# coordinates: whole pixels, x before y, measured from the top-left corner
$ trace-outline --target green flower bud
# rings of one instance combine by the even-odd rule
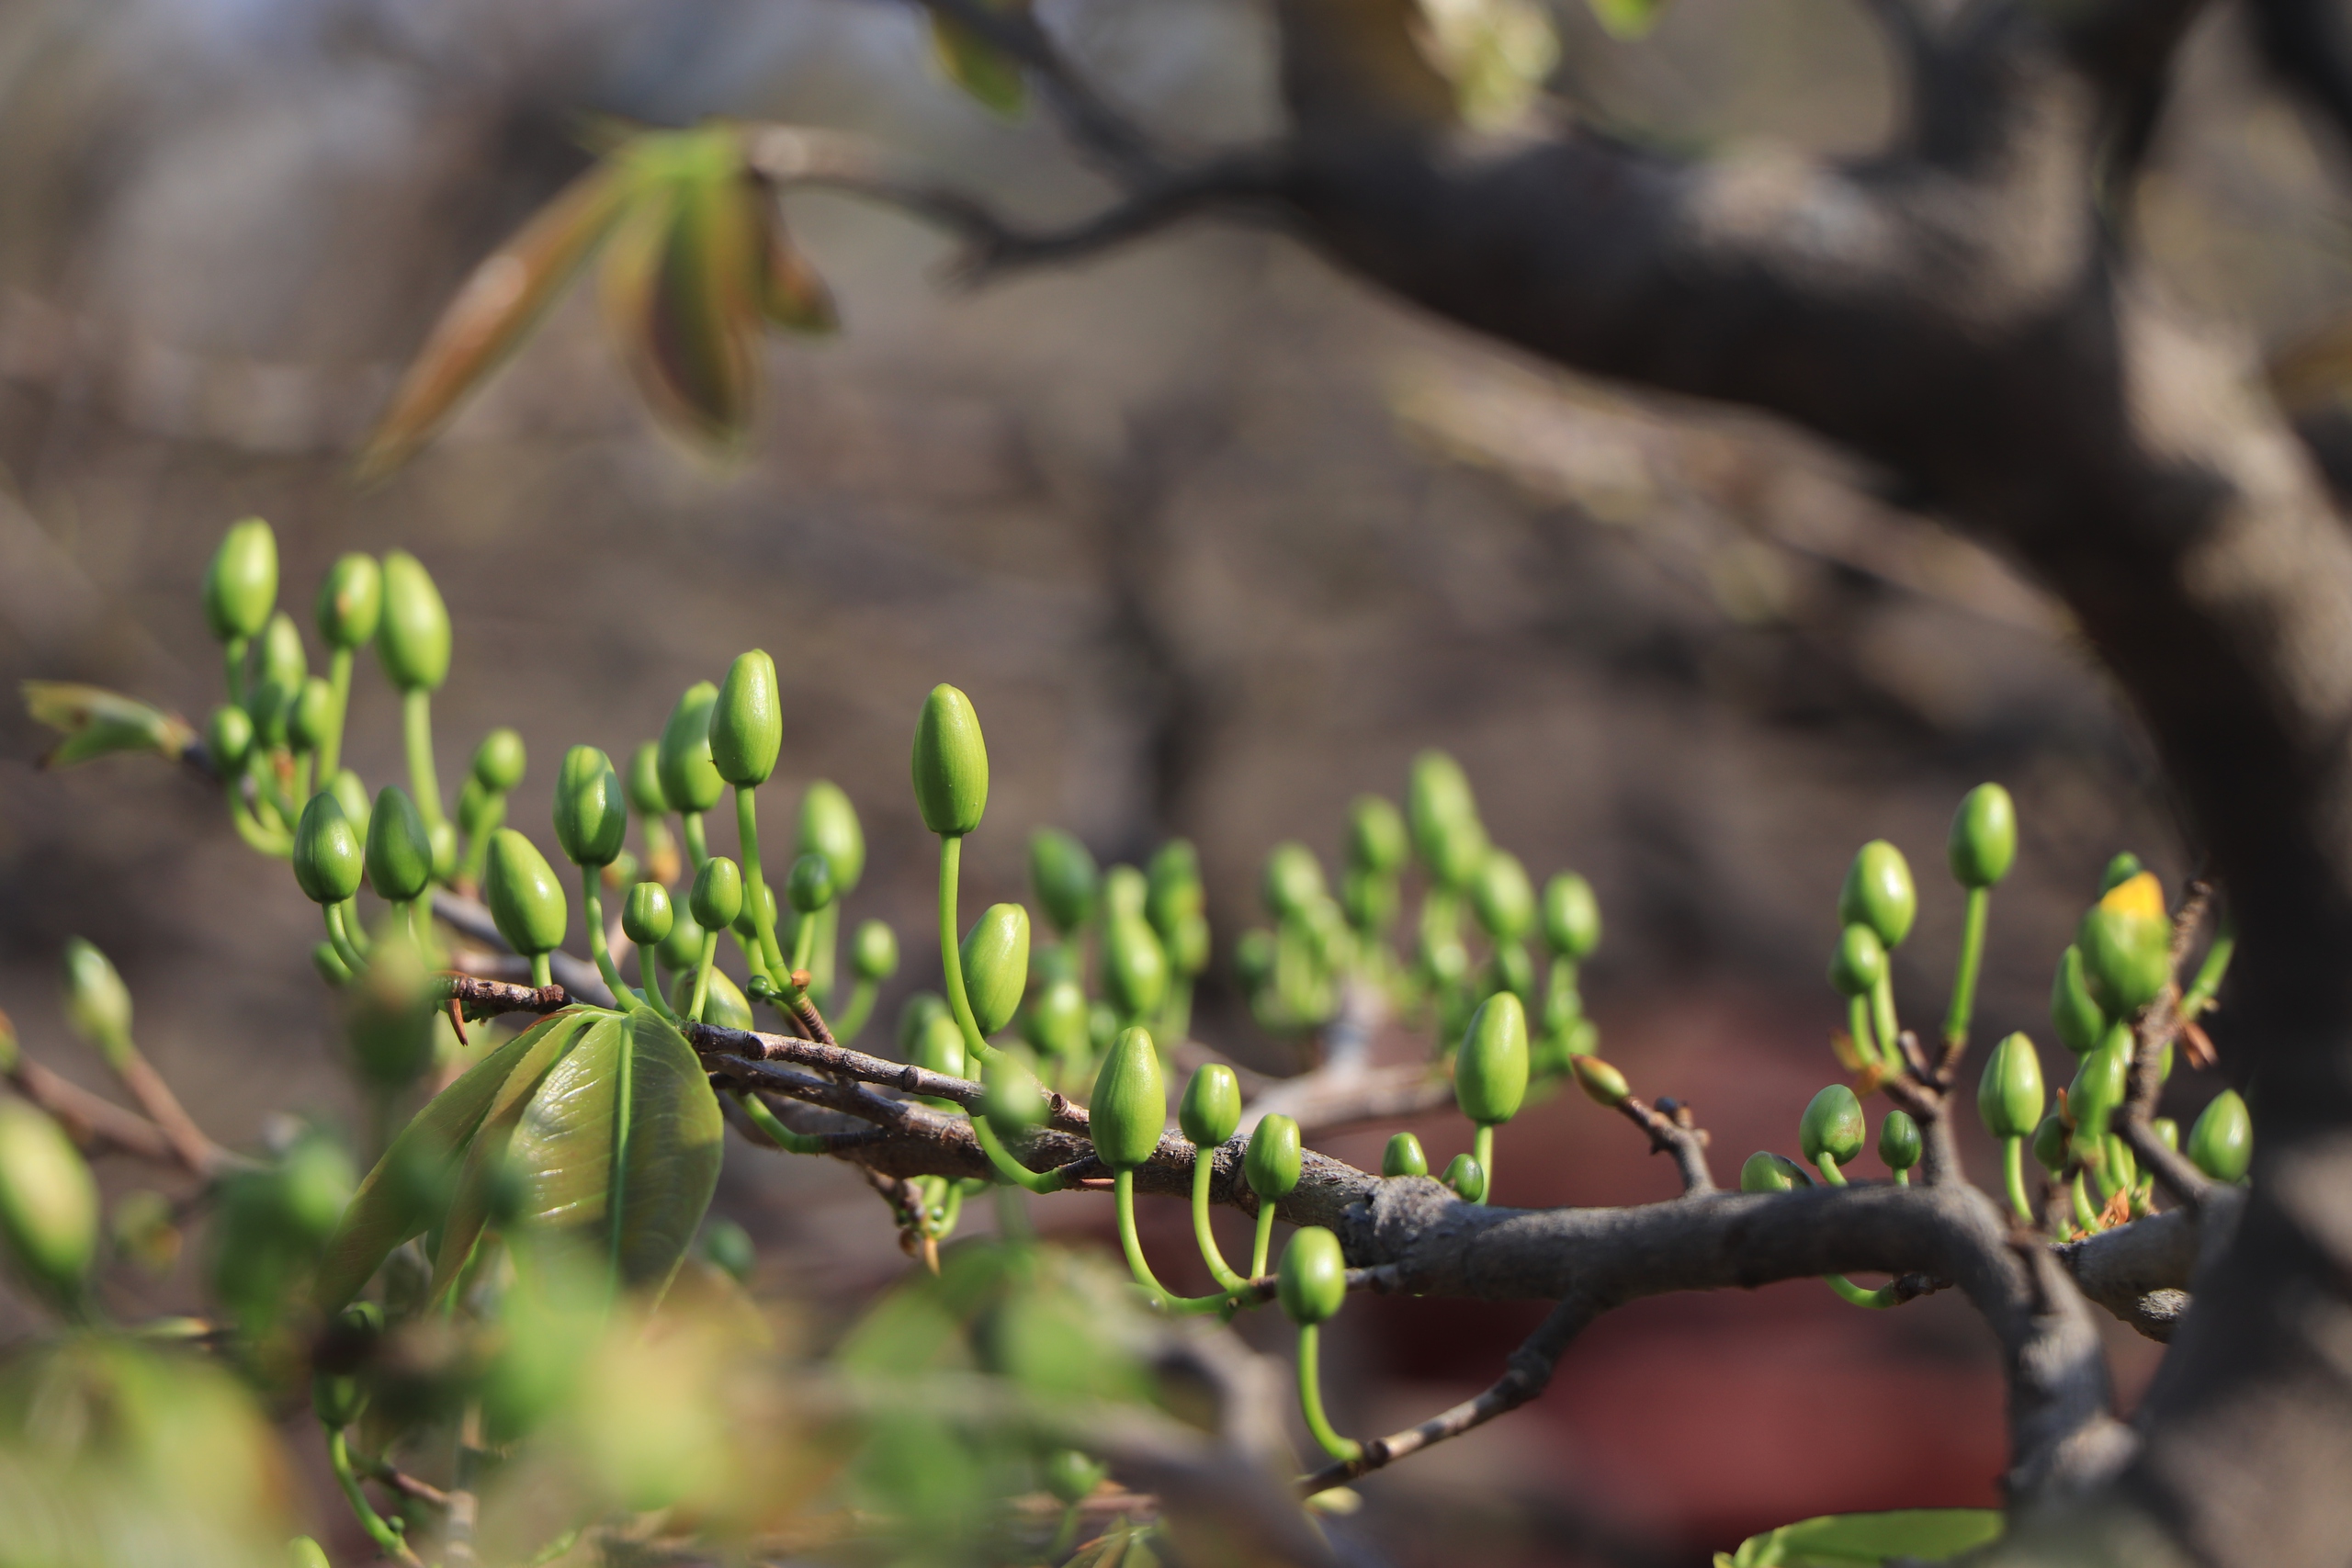
[[[926,1012],[912,1040],[908,1060],[930,1072],[960,1078],[966,1077],[969,1064],[962,1033],[953,1016],[943,1010]]]
[[[1987,782],[1974,788],[1964,797],[1952,822],[1948,840],[1948,862],[1954,879],[1965,889],[1988,888],[2004,880],[2014,863],[2018,839],[2014,804],[2007,791],[2000,784]]]
[[[1800,1166],[1770,1151],[1757,1151],[1742,1166],[1739,1181],[1740,1190],[1750,1193],[1788,1191],[1813,1186],[1812,1179]]]
[[[204,588],[204,602],[208,624],[215,639],[224,642],[257,636],[267,623],[275,604],[278,583],[278,558],[274,535],[266,522],[257,517],[248,517],[230,526],[209,568]]]
[[[2092,998],[2087,985],[2080,949],[2070,944],[2064,951],[2053,978],[2050,1009],[2054,1030],[2063,1044],[2077,1056],[2095,1049],[2104,1037],[2109,1023],[2102,1007]]]
[[[1162,843],[1153,853],[1147,869],[1146,917],[1165,943],[1174,946],[1187,927],[1202,919],[1205,897],[1201,882],[1197,852],[1189,840],[1174,839]]]
[[[1261,929],[1252,929],[1242,933],[1236,942],[1234,953],[1235,971],[1245,991],[1253,993],[1261,989],[1271,978],[1279,959],[1279,942],[1273,932]]]
[[[2254,1135],[2248,1109],[2244,1100],[2234,1089],[2225,1089],[2210,1102],[2191,1128],[2188,1146],[2188,1156],[2199,1168],[2215,1181],[2233,1183],[2244,1179],[2250,1165]]]
[[[1923,1153],[1923,1137],[1917,1123],[1908,1113],[1898,1109],[1889,1111],[1883,1122],[1877,1145],[1880,1157],[1892,1172],[1904,1172],[1918,1164]]]
[[[2066,1110],[2076,1129],[2096,1139],[2105,1136],[2108,1120],[2123,1100],[2127,1087],[2131,1036],[2128,1027],[2118,1024],[2098,1048],[2083,1057],[2067,1096]]]
[[[2177,1152],[2181,1148],[2179,1129],[2177,1122],[2169,1118],[2155,1118],[2151,1121],[2150,1127],[2153,1134],[2166,1148]]]
[[[356,773],[348,769],[339,769],[324,787],[342,809],[352,829],[356,842],[364,846],[368,832],[372,824],[372,803],[364,784]]]
[[[1303,1173],[1303,1152],[1299,1126],[1294,1118],[1277,1111],[1260,1119],[1244,1153],[1244,1179],[1254,1194],[1264,1201],[1283,1198],[1297,1187]]]
[[[954,1021],[945,999],[934,992],[918,991],[910,995],[902,1004],[896,1029],[896,1043],[901,1058],[914,1062],[920,1038],[933,1018],[945,1016],[953,1025]]]
[[[1414,759],[1408,785],[1406,813],[1413,845],[1441,886],[1459,890],[1475,873],[1487,845],[1466,776],[1453,758],[1438,750],[1424,750]]]
[[[1113,919],[1103,931],[1102,980],[1113,1006],[1126,1019],[1143,1018],[1155,1014],[1165,998],[1170,971],[1164,949],[1147,921],[1136,915]]]
[[[787,897],[794,910],[802,915],[812,915],[832,903],[836,895],[836,886],[831,863],[822,852],[811,852],[797,856],[786,881]]]
[[[1361,932],[1374,933],[1385,932],[1394,923],[1400,908],[1400,888],[1396,874],[1351,867],[1341,876],[1340,900],[1348,922]]]
[[[775,662],[764,650],[754,649],[737,656],[722,683],[709,719],[709,743],[712,761],[722,779],[737,786],[756,786],[765,782],[774,770],[781,750],[783,733],[780,694]]]
[[[241,706],[225,705],[214,710],[207,728],[207,747],[217,775],[227,778],[243,765],[255,738],[251,716]]]
[[[1426,1177],[1429,1172],[1428,1161],[1419,1140],[1411,1132],[1397,1132],[1389,1139],[1384,1152],[1381,1172],[1383,1177],[1391,1179],[1408,1176]]]
[[[993,1131],[1002,1139],[1012,1140],[1044,1122],[1048,1111],[1042,1089],[1023,1048],[1017,1046],[1001,1052],[983,1068],[984,1099],[982,1111]]]
[[[431,1066],[435,1047],[435,1020],[440,1009],[433,991],[430,970],[403,927],[390,927],[369,952],[366,967],[347,995],[344,1025],[362,1076],[378,1087],[397,1088],[410,1084]]]
[[[1312,1225],[1300,1228],[1288,1240],[1278,1266],[1277,1294],[1283,1310],[1295,1325],[1317,1325],[1334,1317],[1344,1304],[1347,1293],[1346,1263],[1337,1237],[1327,1228]]]
[[[2038,1055],[2029,1037],[2018,1032],[2001,1041],[1988,1059],[1979,1085],[1977,1101],[1981,1120],[1994,1136],[2003,1138],[2030,1136],[2043,1115],[2045,1094]]]
[[[1869,995],[1886,974],[1886,950],[1871,926],[1857,923],[1845,926],[1828,968],[1830,983],[1839,994],[1849,998]]]
[[[2113,886],[2081,920],[2075,939],[2090,994],[2112,1018],[2127,1018],[2153,1000],[2171,977],[2171,926],[2165,910],[2160,885],[2152,874],[2141,873]]]
[[[433,850],[424,818],[406,793],[399,785],[386,785],[378,795],[369,818],[365,865],[368,884],[380,898],[403,902],[419,897],[430,884],[433,869]]]
[[[1506,990],[1487,998],[1474,1015],[1456,1057],[1454,1076],[1456,1099],[1465,1116],[1480,1125],[1498,1125],[1514,1116],[1524,1100],[1529,1070],[1528,1037],[1523,1006],[1517,996]]]
[[[339,904],[357,892],[365,868],[365,856],[359,838],[332,791],[320,791],[306,806],[297,824],[291,858],[295,877],[303,894],[320,905]]]
[[[323,639],[331,649],[351,651],[369,642],[378,633],[382,605],[382,576],[376,559],[365,554],[350,553],[338,558],[322,580],[315,605],[315,619]]]
[[[1198,1147],[1219,1146],[1233,1136],[1242,1113],[1241,1098],[1238,1077],[1228,1066],[1211,1063],[1195,1070],[1179,1104],[1179,1124],[1185,1137]]]
[[[458,856],[458,840],[455,825],[445,819],[430,824],[428,833],[432,852],[433,874],[435,880],[447,882],[455,876]]]
[[[1611,1065],[1595,1055],[1578,1053],[1571,1057],[1570,1069],[1578,1085],[1590,1099],[1605,1108],[1615,1109],[1630,1098],[1630,1088],[1622,1072]]]
[[[1047,921],[1058,935],[1065,937],[1082,927],[1091,916],[1099,878],[1096,862],[1085,846],[1072,835],[1056,829],[1040,829],[1032,833],[1029,846],[1031,881]]]
[[[1546,948],[1553,955],[1581,963],[1596,951],[1601,937],[1601,919],[1596,897],[1589,882],[1578,874],[1563,872],[1551,878],[1544,888],[1542,910],[1542,934]]]
[[[471,774],[484,791],[496,796],[511,793],[520,783],[526,770],[527,756],[524,741],[514,728],[502,727],[486,734],[472,753]]]
[[[1916,888],[1908,864],[1899,850],[1884,840],[1866,843],[1857,853],[1839,895],[1838,910],[1841,923],[1868,925],[1889,951],[1901,945],[1913,925],[1917,911]]]
[[[336,712],[333,688],[327,681],[313,675],[303,682],[297,692],[287,716],[288,740],[297,751],[314,752],[322,748],[334,723]]]
[[[1079,1450],[1065,1448],[1049,1453],[1043,1464],[1044,1482],[1048,1491],[1064,1505],[1075,1505],[1094,1492],[1107,1474],[1107,1468]]]
[[[1031,928],[1026,908],[1016,904],[1000,903],[986,909],[966,934],[959,950],[968,999],[979,1031],[985,1037],[1003,1029],[1018,1010],[1027,982]]]
[[[1106,926],[1117,920],[1129,919],[1148,920],[1148,884],[1143,874],[1131,865],[1114,865],[1104,874],[1100,886],[1100,905],[1102,921]]]
[[[820,780],[808,784],[800,807],[798,848],[804,852],[814,852],[823,854],[830,863],[837,897],[846,897],[860,883],[865,863],[866,848],[859,818],[846,793],[831,782]]]
[[[2111,858],[2103,871],[2100,887],[2102,897],[2124,883],[2141,874],[2143,869],[2143,863],[2136,855],[2129,852],[2121,852]]]
[[[1278,844],[1268,855],[1261,877],[1261,896],[1266,908],[1279,919],[1305,919],[1329,897],[1323,872],[1312,851],[1294,840]]]
[[[100,1213],[97,1190],[89,1168],[58,1122],[21,1100],[0,1100],[0,1242],[19,1276],[61,1305],[78,1300],[96,1255]]]
[[[1827,1160],[1841,1168],[1858,1156],[1865,1142],[1865,1122],[1860,1103],[1850,1088],[1841,1083],[1826,1087],[1811,1100],[1800,1122],[1800,1145],[1805,1158],[1820,1168]]]
[[[1525,937],[1534,927],[1537,915],[1533,887],[1521,861],[1507,852],[1495,849],[1488,853],[1471,884],[1472,908],[1482,928],[1498,942],[1512,942]]]
[[[1393,877],[1401,871],[1411,852],[1411,843],[1403,817],[1392,803],[1381,796],[1368,795],[1357,796],[1350,807],[1349,859],[1351,867],[1385,877]]]
[[[288,1568],[333,1568],[331,1561],[314,1540],[307,1536],[296,1536],[289,1541],[288,1549]]]
[[[626,779],[628,801],[640,818],[649,820],[662,817],[671,809],[661,781],[659,761],[659,742],[647,741],[639,744],[631,754],[631,763]]]
[[[530,957],[560,947],[568,923],[568,904],[564,891],[545,858],[530,840],[514,829],[502,828],[492,833],[488,852],[485,879],[486,897],[498,931],[514,951]]]
[[[368,1392],[358,1378],[346,1374],[315,1373],[311,1384],[311,1399],[316,1417],[331,1431],[340,1431],[360,1419],[368,1404]],[[384,1315],[376,1303],[364,1301],[346,1306],[338,1316],[335,1337],[363,1348],[384,1332]]]
[[[1487,1179],[1485,1170],[1471,1154],[1457,1155],[1449,1164],[1442,1178],[1443,1184],[1465,1202],[1482,1203],[1487,1194]]]
[[[2069,1131],[2061,1116],[2053,1111],[2037,1126],[2033,1136],[2032,1152],[2036,1160],[2053,1175],[2057,1174],[2066,1163],[2071,1139]]]
[[[931,690],[919,718],[912,752],[913,784],[925,828],[941,836],[967,835],[979,825],[986,804],[989,776],[986,747],[977,715],[968,698],[957,688],[943,683]]]
[[[664,796],[673,809],[689,814],[708,811],[718,801],[725,785],[713,760],[709,739],[711,716],[718,698],[718,687],[705,681],[690,687],[680,698],[665,724],[659,744],[659,771]]]
[[[109,1056],[129,1045],[131,1038],[131,992],[105,953],[76,936],[66,941],[66,1020],[75,1032]]]
[[[1147,1162],[1156,1149],[1167,1115],[1166,1095],[1158,1055],[1149,1033],[1138,1027],[1123,1030],[1107,1054],[1097,1077],[1090,1104],[1091,1131],[1098,1156],[1113,1171],[1132,1169]]]
[[[561,763],[555,791],[553,822],[559,843],[566,857],[578,865],[598,867],[610,864],[621,851],[628,818],[621,782],[608,756],[599,749],[584,745],[571,747]]]
[[[714,1217],[706,1222],[696,1248],[704,1258],[742,1285],[750,1284],[757,1267],[757,1249],[750,1235],[741,1225],[728,1220]]]
[[[731,927],[740,916],[744,904],[743,885],[740,868],[734,861],[722,856],[711,856],[697,874],[689,892],[689,909],[695,922],[707,931],[722,931]]]
[[[641,949],[657,949],[668,936],[675,921],[673,908],[666,888],[657,882],[643,881],[632,887],[623,907],[623,929],[630,942]]]
[[[288,714],[308,675],[307,659],[299,629],[291,617],[280,611],[270,618],[263,634],[256,668],[259,682],[279,688]]]
[[[377,634],[378,657],[393,685],[404,693],[436,690],[447,677],[451,655],[450,619],[439,592],[422,563],[405,551],[392,551],[383,558],[383,612]]]
[[[674,972],[685,970],[698,963],[706,930],[687,908],[677,906],[673,903],[672,922],[668,933],[658,944],[658,956],[662,965]]]
[[[245,706],[252,719],[255,739],[265,748],[275,748],[285,744],[288,711],[299,692],[265,679],[256,679],[249,688]]]
[[[745,1032],[755,1030],[755,1021],[743,992],[725,972],[714,966],[710,972],[703,1021],[715,1027]],[[679,974],[671,992],[673,1009],[684,1016],[691,1001],[696,975],[690,970]]]
[[[1196,976],[1206,969],[1210,956],[1210,930],[1204,915],[1195,913],[1182,918],[1164,942],[1165,953],[1174,973],[1188,978]]]
[[[899,962],[899,945],[893,931],[885,921],[869,919],[858,927],[854,936],[851,948],[851,964],[853,975],[860,981],[877,983],[888,979],[895,973]]]
[[[1089,1026],[1090,1005],[1081,987],[1067,977],[1047,983],[1033,1002],[1026,1018],[1024,1035],[1036,1049],[1057,1057],[1073,1058],[1090,1050],[1091,1043]]]

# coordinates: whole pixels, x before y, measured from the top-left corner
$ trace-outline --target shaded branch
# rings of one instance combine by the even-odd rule
[[[24,1099],[54,1118],[85,1152],[117,1152],[157,1165],[176,1166],[207,1179],[234,1169],[253,1168],[254,1162],[211,1141],[182,1115],[184,1133],[177,1138],[153,1120],[120,1106],[65,1078],[18,1052],[6,1072],[6,1082]]]
[[[1067,59],[1027,6],[1003,6],[978,0],[915,0],[916,4],[959,27],[991,48],[1020,63],[1028,72],[1075,148],[1124,184],[1132,186],[1153,179],[1164,163],[1146,132],[1128,117],[1110,105]]]

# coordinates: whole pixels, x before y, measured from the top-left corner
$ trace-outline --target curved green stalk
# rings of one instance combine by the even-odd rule
[[[243,637],[232,637],[224,646],[224,669],[226,687],[230,703],[243,706],[246,699],[245,668],[250,639]]]
[[[1250,1278],[1255,1279],[1264,1278],[1267,1274],[1275,1210],[1272,1201],[1261,1198],[1256,1222],[1251,1257]]]
[[[1193,985],[1191,977],[1171,976],[1155,1039],[1170,1042],[1170,1047],[1189,1039]]]
[[[335,944],[338,954],[356,976],[363,972],[367,966],[369,947],[357,917],[356,898],[325,908],[330,941]]]
[[[458,873],[459,880],[478,886],[482,878],[490,840],[496,829],[503,824],[507,803],[506,794],[487,796],[476,823],[476,829],[467,842]]]
[[[592,957],[599,974],[612,992],[617,1008],[624,1012],[634,1011],[643,1001],[621,977],[610,953],[605,931],[601,889],[602,868],[582,865],[581,869],[583,919]]]
[[[292,792],[293,799],[306,805],[312,793],[312,754],[307,751],[294,753],[294,770]],[[319,775],[322,783],[327,776],[322,773]]]
[[[275,858],[288,859],[292,852],[291,833],[264,824],[254,815],[235,780],[229,780],[226,791],[232,819],[240,838],[251,848]]]
[[[813,962],[817,932],[823,910],[811,913],[799,913],[795,920],[794,945],[790,966],[792,973],[811,973],[813,988]]]
[[[552,985],[549,954],[542,952],[531,955],[532,984],[537,987],[544,988]]]
[[[2192,1021],[2210,1006],[2225,976],[2234,951],[2236,933],[2233,920],[2224,920],[2189,988],[2181,998],[2179,1010],[2184,1021]]]
[[[695,978],[686,1015],[695,1021],[705,1021],[710,974],[714,965],[718,939],[717,931],[706,931],[695,972]]]
[[[417,1561],[400,1530],[382,1517],[367,1499],[352,1462],[345,1432],[339,1428],[330,1428],[327,1433],[327,1446],[331,1466],[345,1497],[366,1533],[382,1553],[408,1564]]]
[[[1225,1307],[1227,1298],[1223,1292],[1191,1298],[1174,1296],[1157,1280],[1143,1255],[1135,1224],[1133,1170],[1119,1170],[1114,1175],[1114,1196],[1117,1211],[1117,1223],[1122,1247],[1135,1280],[1148,1291],[1162,1310],[1180,1314],[1210,1312]]]
[[[1825,1181],[1831,1186],[1844,1187],[1849,1184],[1847,1178],[1839,1168],[1837,1161],[1827,1156],[1826,1152],[1815,1161]]]
[[[681,835],[686,847],[690,874],[697,874],[709,858],[706,841],[703,812],[681,812]]]
[[[2014,1213],[2020,1223],[2029,1225],[2035,1224],[2036,1214],[2027,1191],[2023,1161],[2024,1138],[2017,1136],[2003,1139],[2003,1160],[2006,1189]]]
[[[739,1091],[733,1098],[762,1133],[788,1153],[813,1156],[828,1152],[828,1143],[821,1135],[798,1134],[785,1126],[758,1097],[747,1091]]]
[[[737,809],[739,841],[747,905],[751,910],[762,957],[772,982],[788,997],[794,989],[775,931],[775,922],[769,909],[759,850],[754,791],[738,784],[733,787]]]
[[[679,1016],[663,995],[659,964],[653,951],[641,947],[639,951],[644,999],[662,1017],[673,1023],[680,1021]]]
[[[1882,1310],[1902,1304],[1903,1298],[1897,1293],[1894,1283],[1877,1290],[1867,1290],[1855,1284],[1840,1273],[1822,1276],[1842,1299],[1858,1307]]]
[[[842,1012],[831,1022],[835,1041],[845,1046],[855,1041],[870,1019],[878,993],[878,986],[875,981],[862,979],[855,982],[850,1000]]]
[[[331,653],[329,674],[333,710],[326,735],[322,739],[318,758],[318,776],[322,781],[332,780],[338,769],[348,701],[353,664],[353,649],[337,646]]]
[[[439,788],[434,764],[429,693],[421,689],[403,694],[403,726],[404,744],[413,795],[428,830],[436,827],[445,819]]]
[[[2096,1233],[2100,1228],[2098,1213],[2089,1202],[2081,1172],[2077,1171],[2070,1186],[2071,1203],[2075,1224],[2086,1235]]]
[[[1319,1343],[1318,1325],[1309,1323],[1297,1325],[1297,1382],[1302,1413],[1309,1431],[1325,1451],[1336,1460],[1348,1462],[1362,1456],[1362,1444],[1338,1435],[1329,1424],[1323,1406],[1319,1386]]]
[[[1891,974],[1883,972],[1871,994],[1872,1019],[1880,1059],[1891,1072],[1899,1072],[1904,1064],[1898,1042],[1899,1031],[1892,989]]]
[[[1192,1188],[1192,1214],[1196,1241],[1204,1261],[1219,1286],[1228,1292],[1244,1289],[1248,1282],[1228,1266],[1214,1236],[1210,1220],[1210,1190],[1215,1172],[1215,1149],[1196,1146]]]
[[[976,1114],[970,1121],[979,1145],[992,1166],[1006,1180],[1030,1191],[1044,1194],[1064,1190],[1065,1182],[1059,1171],[1035,1172],[1025,1168],[1011,1154],[984,1116]]]
[[[1950,1006],[1942,1032],[1948,1046],[1962,1045],[1969,1031],[1978,983],[1989,902],[1989,889],[1982,886],[1967,889],[1963,925]]]
[[[998,1054],[980,1034],[971,1008],[960,962],[960,946],[956,928],[961,836],[944,834],[941,836],[939,894],[939,932],[944,974],[952,1011],[963,1034],[968,1059],[976,1064],[993,1061]]]
[[[1473,1156],[1484,1174],[1485,1183],[1484,1196],[1491,1197],[1494,1190],[1493,1139],[1493,1125],[1482,1123],[1476,1127]]]

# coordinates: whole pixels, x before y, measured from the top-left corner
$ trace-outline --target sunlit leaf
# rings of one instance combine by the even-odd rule
[[[584,1014],[567,1020],[567,1027],[544,1032],[502,1081],[469,1141],[456,1179],[449,1210],[440,1227],[440,1241],[426,1299],[436,1302],[467,1262],[489,1217],[492,1186],[501,1175],[512,1137],[531,1096],[556,1064],[578,1043],[589,1021]]]
[[[947,78],[989,109],[1008,118],[1019,117],[1025,106],[1026,87],[1021,63],[988,43],[966,25],[933,11],[929,19],[934,59]],[[1028,0],[994,0],[992,8],[1009,13],[1028,11]]]
[[[153,752],[176,761],[196,742],[197,733],[184,720],[131,697],[99,687],[68,682],[25,681],[20,688],[29,715],[36,721],[62,732],[65,739],[41,760],[42,768],[64,767],[115,753]]]
[[[723,1118],[697,1058],[673,1025],[648,1008],[624,1019],[601,1020],[554,1066],[531,1097],[507,1149],[521,1191],[524,1221],[594,1237],[622,1284],[661,1292],[691,1246],[715,1189],[722,1152]]]
[[[2001,1536],[2004,1517],[1997,1510],[1956,1508],[1901,1510],[1820,1517],[1795,1523],[1747,1540],[1736,1552],[1716,1555],[1716,1568],[1877,1568],[1892,1557],[1939,1561],[1990,1543]]]
[[[363,479],[381,478],[408,458],[441,426],[469,392],[478,387],[514,351],[608,234],[628,203],[631,186],[621,168],[608,161],[579,176],[477,267],[436,322],[361,454],[358,469]]]
[[[1534,102],[1559,60],[1559,43],[1551,15],[1535,0],[1421,0],[1424,50],[1451,84],[1461,117],[1473,127],[1499,130],[1519,120]],[[1657,0],[1593,0],[1597,13],[1606,6],[1627,12],[1648,9]],[[1604,15],[1603,23],[1614,31],[1617,26]]]
[[[460,1156],[507,1077],[549,1032],[575,1027],[582,1010],[566,1009],[539,1021],[498,1047],[434,1098],[402,1130],[360,1185],[325,1246],[314,1288],[317,1307],[323,1314],[336,1312],[357,1293],[393,1249],[432,1224]]]
[[[1646,35],[1656,25],[1665,10],[1665,0],[1588,0],[1589,6],[1595,17],[1611,37],[1623,40],[1637,39]]]

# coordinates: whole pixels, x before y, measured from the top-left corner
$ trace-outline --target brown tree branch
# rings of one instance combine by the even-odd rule
[[[1152,181],[1163,168],[1163,160],[1142,128],[1107,102],[1091,82],[1071,65],[1029,6],[1000,6],[982,0],[914,0],[917,5],[957,25],[991,48],[1019,62],[1028,72],[1075,148],[1123,184],[1133,186]]]
[[[1616,1108],[1649,1136],[1652,1153],[1669,1153],[1674,1156],[1686,1195],[1705,1194],[1716,1190],[1706,1156],[1709,1135],[1696,1125],[1687,1103],[1662,1097],[1655,1109],[1638,1098],[1629,1095]]]

